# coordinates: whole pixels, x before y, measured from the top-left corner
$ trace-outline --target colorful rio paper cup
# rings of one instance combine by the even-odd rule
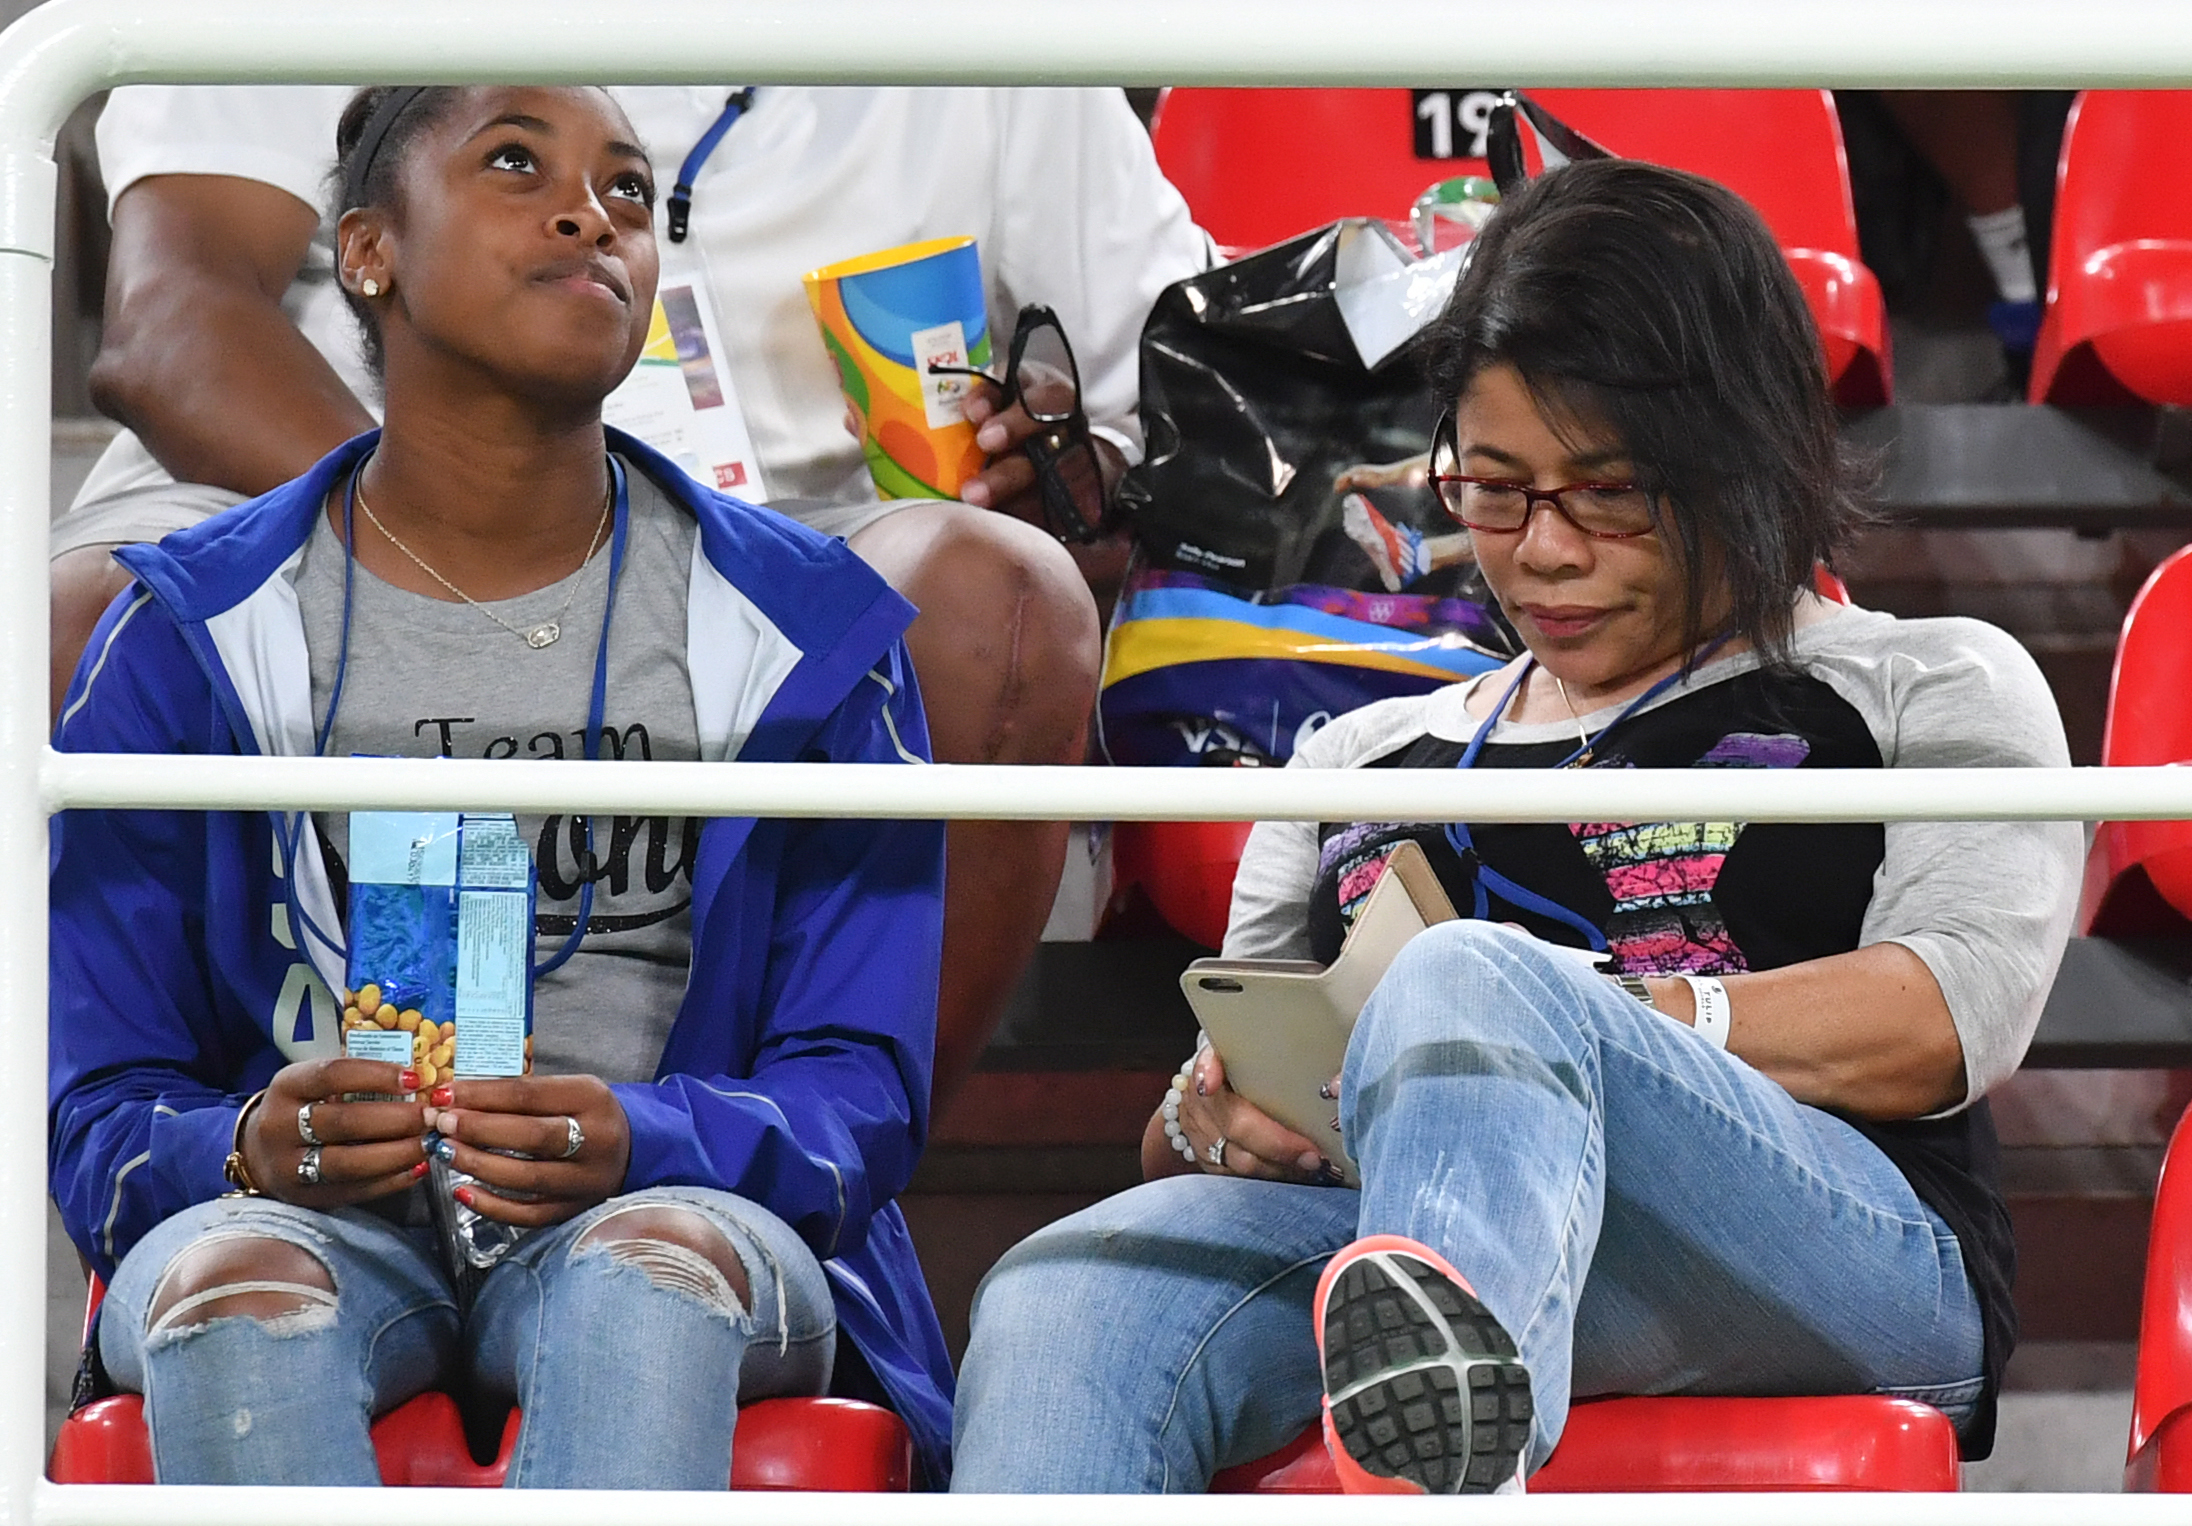
[[[804,278],[805,289],[845,393],[859,420],[865,457],[882,498],[955,498],[963,484],[982,469],[984,458],[960,409],[971,379],[927,374],[929,364],[986,369],[992,356],[977,244],[968,236],[898,246],[814,270]]]

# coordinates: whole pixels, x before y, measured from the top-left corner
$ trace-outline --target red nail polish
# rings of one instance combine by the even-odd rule
[[[407,1067],[401,1071],[399,1079],[399,1089],[406,1092],[412,1092],[417,1089],[419,1082],[418,1074],[414,1069]]]
[[[430,1100],[433,1105],[439,1107],[447,1107],[453,1105],[454,1096],[453,1087],[446,1085],[438,1085],[430,1092]]]
[[[472,1188],[468,1186],[460,1186],[454,1189],[453,1198],[467,1208],[474,1207]]]
[[[427,1161],[423,1160],[414,1165],[409,1174],[413,1180],[419,1179],[427,1173],[429,1166]]]

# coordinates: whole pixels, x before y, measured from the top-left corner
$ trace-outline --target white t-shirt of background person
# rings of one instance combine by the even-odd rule
[[[696,177],[689,245],[705,261],[709,290],[730,353],[728,368],[772,497],[849,502],[875,498],[857,442],[844,429],[845,404],[800,283],[807,270],[896,244],[970,234],[980,243],[995,358],[1001,366],[1019,307],[1037,301],[1056,309],[1075,350],[1087,411],[1096,430],[1138,461],[1138,345],[1142,325],[1162,288],[1209,265],[1211,246],[1157,166],[1148,138],[1117,89],[764,87]],[[228,175],[267,183],[320,210],[329,202],[335,128],[352,86],[132,86],[113,92],[97,127],[97,147],[111,202],[138,181],[162,174]],[[370,409],[379,405],[354,326],[333,279],[330,231],[324,224],[282,305],[301,331]],[[663,206],[681,160],[721,112],[731,86],[614,88],[652,157]],[[116,495],[173,481],[131,433],[121,434],[95,468],[75,501],[79,510]]]

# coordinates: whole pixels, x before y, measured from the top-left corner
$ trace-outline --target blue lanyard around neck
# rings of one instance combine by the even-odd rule
[[[668,236],[673,243],[684,243],[688,235],[694,182],[723,139],[743,114],[752,108],[756,90],[750,86],[733,92],[720,113],[682,162],[666,206]]]
[[[1486,864],[1476,850],[1468,823],[1454,822],[1445,826],[1445,836],[1471,877],[1474,920],[1489,920],[1489,899],[1494,893],[1516,909],[1546,918],[1579,933],[1593,952],[1604,953],[1609,947],[1603,932],[1587,919],[1547,897],[1525,888]],[[1587,738],[1554,767],[1565,769],[1585,759],[1597,742],[1688,675],[1680,670],[1659,680],[1630,703],[1594,737]],[[1504,716],[1536,664],[1534,658],[1527,661],[1478,728],[1455,767],[1465,770],[1473,768],[1499,719]],[[1717,641],[1700,655],[1701,661],[1721,644]]]
[[[582,740],[584,758],[597,760],[605,719],[610,629],[628,540],[629,522],[628,480],[623,462],[613,455],[607,457],[614,486],[609,579],[595,657],[586,728]],[[315,732],[315,756],[325,756],[347,675],[356,565],[354,526],[358,484],[366,462],[361,462],[351,475],[346,492],[344,516],[344,586],[336,669],[326,712]],[[296,894],[296,861],[304,831],[308,830],[307,813],[274,818],[279,846],[284,856],[285,892],[292,923],[347,963],[347,944],[341,936],[329,934],[304,912]],[[593,903],[594,881],[590,874],[582,877],[576,924],[554,955],[533,969],[535,980],[562,966],[577,951],[585,936]],[[587,869],[595,866],[593,818],[584,817]]]

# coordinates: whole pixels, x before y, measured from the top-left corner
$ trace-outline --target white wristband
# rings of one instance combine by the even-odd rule
[[[1726,1050],[1728,1043],[1731,1019],[1731,1004],[1725,985],[1718,978],[1685,974],[1678,976],[1691,988],[1695,1011],[1693,1026],[1697,1033],[1716,1048]]]

